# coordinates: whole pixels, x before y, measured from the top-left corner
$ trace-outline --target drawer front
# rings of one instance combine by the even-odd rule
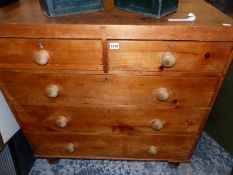
[[[208,114],[208,110],[186,109],[167,108],[161,109],[157,108],[132,106],[111,106],[107,107],[93,106],[67,107],[57,107],[35,106],[14,106],[18,117],[18,120],[23,128],[28,132],[36,132],[43,131],[47,132],[51,131],[56,132],[72,132],[87,133],[110,134],[119,135],[123,134],[132,135],[136,134],[139,135],[154,135],[159,133],[174,134],[187,134],[185,135],[197,134],[202,128],[203,124]]]
[[[109,41],[109,63],[110,71],[155,71],[159,72],[163,71],[172,72],[191,72],[195,73],[208,72],[222,72],[226,63],[232,47],[232,43],[202,42],[177,42],[143,41],[122,41],[117,40],[115,41]],[[163,66],[163,64],[168,66],[164,59],[165,63],[163,62],[164,56],[170,51],[174,55],[176,62],[173,66],[169,67]],[[110,48],[113,43],[119,44],[118,47],[114,47]],[[170,59],[171,63],[172,61],[171,57]]]
[[[81,158],[85,158],[116,159],[152,159],[167,160],[186,161],[190,158],[190,154],[192,149],[196,142],[197,137],[185,136],[164,136],[160,135],[154,136],[118,136],[92,135],[70,134],[35,134],[29,133],[25,135],[30,140],[33,147],[36,155],[40,157],[60,157]]]
[[[89,70],[103,70],[102,61],[102,48],[100,40],[63,40],[41,39],[0,39],[0,68],[4,68],[41,69],[66,69]]]
[[[39,105],[47,105],[52,104],[56,105],[75,106],[82,104],[101,104],[124,105],[146,105],[169,106],[187,106],[204,108],[205,107],[210,107],[212,97],[219,80],[219,78],[195,77],[170,77],[148,76],[109,76],[107,82],[103,75],[88,75],[66,74],[59,74],[27,73],[1,72],[0,77],[0,81],[6,88],[11,95],[10,99],[20,104]],[[58,91],[56,98],[48,97],[47,90],[51,85],[56,86]],[[167,100],[157,96],[159,94],[168,98]],[[160,92],[161,89],[166,92]]]

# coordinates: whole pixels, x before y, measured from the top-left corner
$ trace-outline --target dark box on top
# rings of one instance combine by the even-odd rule
[[[146,15],[153,16],[159,18],[167,15],[176,11],[178,7],[178,4],[179,0],[115,0],[115,2],[114,2],[116,7],[122,9],[134,12],[137,12],[142,13]]]
[[[71,14],[82,13],[98,11],[104,9],[104,0],[40,0],[40,2],[42,10],[46,15],[51,16],[62,16]]]
[[[19,0],[0,0],[0,7],[2,7],[11,3],[18,1]]]

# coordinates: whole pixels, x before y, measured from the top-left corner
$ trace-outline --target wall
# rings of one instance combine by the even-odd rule
[[[227,151],[233,155],[233,63],[232,63],[229,71],[225,79],[219,95],[217,99],[206,126],[206,130],[208,134],[214,138],[217,142],[223,146],[226,150]]]

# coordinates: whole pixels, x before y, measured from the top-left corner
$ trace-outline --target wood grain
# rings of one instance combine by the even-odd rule
[[[5,37],[46,38],[94,38],[123,39],[174,40],[185,40],[208,41],[233,41],[233,27],[224,27],[221,23],[233,23],[233,20],[229,17],[225,16],[220,12],[206,3],[202,0],[180,0],[178,11],[162,19],[151,18],[140,14],[127,12],[115,9],[107,10],[95,13],[83,14],[63,17],[51,18],[46,17],[40,10],[39,1],[34,1],[27,0],[1,9],[0,18],[0,36]],[[186,22],[168,22],[168,18],[185,18],[190,11],[190,8],[197,17],[197,21],[188,23]]]
[[[176,77],[142,76],[117,76],[109,75],[107,84],[104,75],[89,75],[67,74],[60,74],[28,73],[1,72],[0,76],[0,80],[12,96],[10,98],[13,103],[36,105],[50,105],[73,106],[84,104],[95,104],[102,105],[106,104],[119,105],[145,105],[168,106],[184,106],[204,108],[210,107],[211,100],[220,78],[206,77]],[[59,88],[59,95],[55,98],[49,98],[45,93],[46,87],[51,84],[56,84]],[[162,87],[169,89],[170,98],[166,101],[162,102],[156,99],[157,90]]]
[[[29,139],[35,151],[36,156],[41,157],[51,157],[55,158],[57,157],[76,158],[80,158],[109,159],[126,159],[141,160],[139,159],[148,160],[166,160],[187,161],[190,159],[189,154],[192,146],[196,140],[196,136],[163,136],[159,135],[153,136],[127,136],[123,135],[119,136],[95,135],[65,133],[59,134],[32,133],[26,133],[27,138]],[[154,156],[149,155],[148,152],[149,147],[153,145],[158,148],[158,154]],[[67,153],[65,148],[68,143],[72,143],[75,145],[75,149],[74,153]]]
[[[108,73],[109,67],[109,60],[108,56],[109,58],[108,53],[108,44],[105,38],[104,40],[103,38],[102,43],[102,50],[103,54],[102,58],[103,62],[102,60],[103,64],[103,67],[104,73]]]
[[[113,50],[109,49],[110,71],[127,71],[147,71],[170,72],[200,72],[198,73],[207,72],[222,72],[228,59],[228,56],[231,51],[232,43],[210,42],[179,42],[143,41],[132,41],[112,40],[108,43],[119,43],[121,49],[117,50]],[[162,66],[161,61],[162,58],[167,51],[171,51],[176,58],[176,65],[171,68],[166,68]]]
[[[202,126],[204,118],[208,114],[209,110],[178,108],[153,108],[146,106],[90,106],[68,107],[59,107],[37,106],[26,106],[14,106],[15,111],[22,128],[27,132],[37,132],[41,131],[48,132],[67,132],[90,133],[116,135],[122,134],[131,135],[154,135],[159,133],[162,134],[179,134],[184,135],[197,134],[200,130],[200,126]],[[159,132],[154,131],[151,126],[153,119],[160,119],[163,123],[163,128]],[[67,127],[61,128],[56,125],[56,121],[59,116],[65,116],[69,121]]]
[[[224,27],[223,23],[233,24],[233,20],[219,12],[202,0],[180,0],[178,11],[161,19],[157,19],[140,14],[127,12],[113,8],[112,0],[105,0],[106,10],[99,12],[52,18],[46,16],[41,12],[39,1],[25,0],[0,9],[0,87],[27,137],[34,149],[36,156],[50,158],[79,158],[102,159],[153,160],[165,160],[175,162],[188,161],[191,157],[207,118],[233,57],[233,27]],[[177,59],[176,65],[171,68],[161,67],[161,56],[167,51],[169,46]],[[50,54],[48,65],[40,66],[35,64],[34,53],[43,49]],[[168,18],[185,18],[191,9],[197,17],[195,22],[168,22]],[[164,88],[168,89],[169,100],[165,101],[156,100],[156,93],[158,88]],[[53,84],[58,87],[58,96],[50,99],[45,92],[47,86]],[[160,131],[155,131],[150,127],[153,119],[158,119],[163,127]],[[109,50],[109,42],[120,42],[120,50]],[[57,125],[57,117],[63,115],[63,124]],[[148,148],[153,148],[151,152],[159,154],[152,156],[148,154]]]
[[[87,70],[103,70],[102,57],[102,48],[101,41],[97,40],[64,40],[42,39],[9,39],[5,39],[1,38],[0,41],[1,52],[0,53],[0,68],[4,69],[8,68],[23,69],[42,69],[40,70],[49,69],[64,69]],[[50,57],[47,65],[43,66],[37,65],[35,62],[34,54],[38,51],[43,49],[47,51]],[[43,48],[40,48],[40,44],[44,46]]]

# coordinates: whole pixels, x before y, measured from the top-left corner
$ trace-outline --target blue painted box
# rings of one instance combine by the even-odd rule
[[[72,14],[83,13],[92,12],[102,10],[104,9],[104,0],[40,0],[40,3],[42,11],[47,15],[52,17],[55,16],[63,16]]]
[[[135,12],[142,13],[146,15],[153,16],[159,18],[160,18],[176,11],[178,7],[179,0],[115,0],[114,2],[116,7],[122,9],[129,11]]]

